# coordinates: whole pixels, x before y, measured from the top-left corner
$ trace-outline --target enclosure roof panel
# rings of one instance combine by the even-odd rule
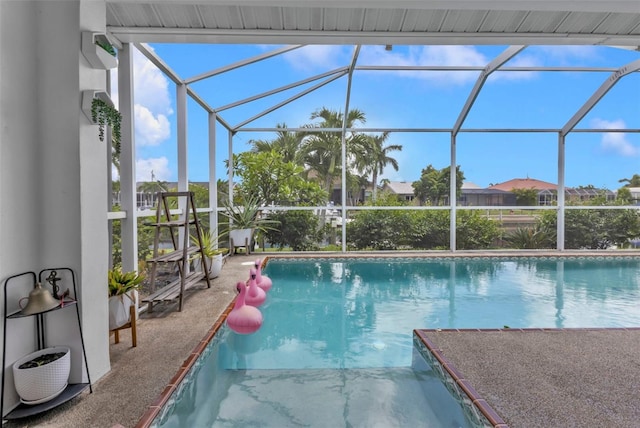
[[[288,1],[284,0],[107,0],[107,26],[110,33],[121,42],[284,44],[377,44],[388,45],[433,44],[444,45],[467,44],[523,44],[604,45],[625,46],[637,49],[640,45],[640,2],[636,0],[585,0],[581,1],[517,0],[379,1],[369,0],[325,1],[311,0]]]

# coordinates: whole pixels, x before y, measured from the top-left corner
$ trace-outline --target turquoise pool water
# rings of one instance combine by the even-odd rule
[[[468,427],[478,424],[447,390],[435,372],[413,346],[412,330],[416,328],[526,328],[623,327],[640,326],[640,265],[637,258],[528,258],[366,259],[271,259],[263,273],[271,278],[274,284],[263,307],[264,324],[256,334],[245,336],[236,334],[225,328],[220,331],[156,424],[165,427],[193,426],[202,427],[290,426],[347,427],[385,426]]]

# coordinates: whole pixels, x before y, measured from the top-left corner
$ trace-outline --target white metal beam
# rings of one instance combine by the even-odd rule
[[[567,135],[606,94],[622,77],[636,71],[640,70],[640,59],[632,62],[622,67],[610,75],[608,79],[597,89],[587,101],[562,128],[561,133],[563,137]]]
[[[341,134],[341,201],[342,209],[341,213],[342,225],[341,232],[342,252],[346,252],[346,192],[346,164],[347,160],[346,139],[346,132],[350,102],[351,90],[354,68],[355,68],[361,47],[357,45],[354,50],[348,72],[348,76],[345,97],[345,104]]]
[[[317,75],[283,86],[243,99],[237,101],[217,108],[214,110],[218,113],[227,109],[233,108],[256,100],[300,86],[321,79],[325,77],[334,75],[341,72],[341,76],[345,74],[348,69],[347,66],[336,69]]]
[[[472,106],[480,92],[488,76],[502,65],[512,58],[525,48],[525,46],[511,46],[492,60],[482,71],[475,84],[456,121],[452,132],[454,137],[458,133]]]
[[[209,206],[213,211],[209,214],[210,224],[210,231],[217,234],[218,226],[217,204],[218,198],[217,189],[216,166],[216,113],[208,113],[208,133],[209,137],[208,142],[209,164]],[[216,242],[216,249],[217,247],[217,240]]]
[[[175,71],[174,71],[153,51],[148,47],[146,43],[134,43],[135,47],[148,59],[166,75],[174,83],[178,85],[182,83],[182,80]]]
[[[126,218],[121,220],[121,235],[122,267],[124,271],[138,270],[138,248],[137,220],[136,211],[137,207],[136,198],[135,143],[133,69],[133,52],[131,44],[124,44],[122,50],[119,51],[118,79],[119,109],[122,116],[121,129],[120,181],[121,185],[121,208],[126,214]]]
[[[178,180],[178,191],[188,191],[188,157],[187,122],[187,87],[183,84],[179,84],[176,89],[177,121],[177,143],[178,149],[177,158]],[[183,209],[186,207],[181,207],[179,208]]]
[[[565,33],[528,33],[452,32],[448,33],[428,32],[413,32],[409,33],[397,32],[328,31],[276,30],[252,30],[171,28],[108,27],[108,30],[122,42],[171,43],[179,42],[225,44],[289,44],[296,43],[308,45],[314,44],[333,45],[358,44],[365,45],[488,45],[611,45],[637,48],[640,44],[640,35],[581,34]]]
[[[561,251],[565,249],[565,135],[560,134],[558,138],[558,175],[557,198],[558,209],[557,216],[557,225],[556,240],[557,250]]]
[[[251,122],[295,100],[300,98],[305,95],[342,77],[347,73],[344,72],[328,78],[321,82],[277,104],[238,124],[234,127],[234,131],[239,129],[246,124]]]
[[[259,55],[213,70],[185,79],[185,83],[189,84],[233,70],[251,64],[288,52],[299,48],[305,45],[291,45],[293,46],[288,46],[269,52]]]
[[[450,146],[450,194],[449,198],[450,206],[450,251],[455,252],[457,248],[457,231],[456,227],[457,223],[457,202],[456,198],[457,194],[456,189],[457,185],[456,150],[456,136],[452,131],[451,135]]]

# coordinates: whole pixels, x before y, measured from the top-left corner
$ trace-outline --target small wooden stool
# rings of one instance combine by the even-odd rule
[[[118,329],[111,330],[114,334],[115,343],[118,344],[120,340],[119,335],[119,330],[131,328],[132,343],[132,347],[136,347],[137,345],[136,319],[137,314],[136,313],[136,309],[135,305],[130,305],[130,322],[123,325],[117,328]]]

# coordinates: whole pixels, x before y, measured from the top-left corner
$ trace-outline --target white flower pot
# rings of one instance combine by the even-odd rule
[[[223,258],[222,254],[218,254],[209,259],[208,257],[209,273],[209,278],[211,279],[215,278],[219,276],[222,268],[223,262]]]
[[[218,254],[211,258],[207,256],[207,264],[209,267],[209,279],[217,278],[220,274],[222,268],[223,262],[223,254]],[[202,271],[202,264],[200,258],[196,258],[194,261],[194,269]]]
[[[61,346],[48,348],[28,354],[14,363],[13,366],[14,384],[17,392],[22,402],[29,405],[42,403],[50,400],[62,393],[67,386],[70,372],[70,348]],[[19,369],[21,365],[42,355],[54,353],[65,352],[65,355],[57,360],[41,366],[31,368]]]
[[[229,237],[231,242],[231,246],[232,252],[238,247],[245,247],[248,255],[251,251],[251,244],[253,229],[235,229],[229,231]]]
[[[130,322],[130,307],[136,304],[138,291],[134,290],[130,292],[120,295],[109,297],[109,330],[114,330]]]

